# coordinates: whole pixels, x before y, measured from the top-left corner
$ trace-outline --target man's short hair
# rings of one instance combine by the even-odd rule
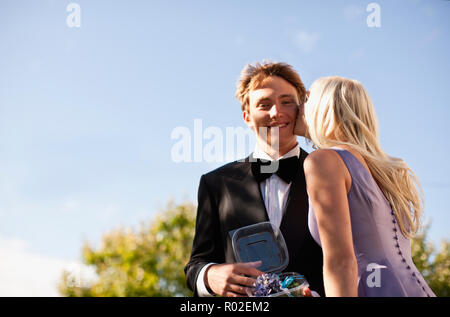
[[[242,111],[249,112],[249,92],[262,86],[266,78],[272,76],[277,76],[282,78],[291,84],[296,89],[300,103],[304,103],[306,96],[306,90],[302,81],[298,73],[294,70],[292,66],[286,63],[278,63],[270,61],[263,61],[261,64],[257,62],[253,65],[247,64],[241,72],[237,85],[236,94],[237,99],[240,101]]]

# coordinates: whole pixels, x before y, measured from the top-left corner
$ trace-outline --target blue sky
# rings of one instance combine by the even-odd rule
[[[403,158],[417,174],[423,186],[425,197],[425,217],[431,220],[430,237],[436,242],[449,237],[447,228],[450,222],[447,199],[450,195],[449,139],[450,93],[448,82],[450,43],[450,1],[439,0],[379,1],[381,28],[369,28],[366,22],[368,1],[82,1],[75,1],[81,8],[81,28],[71,28],[66,24],[68,0],[41,1],[1,0],[0,8],[0,250],[61,261],[79,261],[83,240],[98,244],[103,233],[121,225],[135,227],[142,221],[150,221],[157,211],[164,208],[169,199],[195,201],[200,176],[226,162],[174,162],[170,152],[176,141],[170,136],[176,127],[185,127],[194,133],[194,119],[201,119],[203,128],[216,127],[225,132],[226,127],[245,127],[239,104],[234,96],[235,85],[240,71],[246,63],[270,59],[289,63],[298,71],[307,87],[319,76],[338,75],[360,80],[371,95],[379,118],[381,144],[389,155]],[[18,257],[9,256],[11,264]]]

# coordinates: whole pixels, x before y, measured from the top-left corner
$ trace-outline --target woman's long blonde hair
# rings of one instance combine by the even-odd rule
[[[313,83],[310,90],[310,96],[305,106],[305,120],[308,127],[306,137],[312,140],[315,146],[319,148],[326,148],[338,145],[345,145],[349,146],[361,154],[365,160],[371,173],[384,195],[391,205],[402,233],[406,237],[412,237],[417,231],[420,225],[420,220],[423,208],[423,196],[419,181],[407,164],[401,159],[388,156],[381,148],[379,143],[378,122],[374,108],[368,93],[358,81],[335,76],[331,77],[320,78]]]

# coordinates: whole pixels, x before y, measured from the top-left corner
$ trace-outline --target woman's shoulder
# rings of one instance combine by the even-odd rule
[[[306,158],[304,162],[304,169],[306,174],[310,173],[322,175],[326,175],[330,173],[335,174],[333,175],[339,174],[339,170],[340,171],[344,172],[346,168],[344,163],[337,152],[332,149],[326,148],[322,149],[318,149],[310,153]]]
[[[308,165],[327,165],[331,164],[333,165],[339,163],[340,159],[339,160],[339,155],[332,149],[328,148],[324,148],[322,149],[318,149],[312,152],[306,157],[304,165],[310,164]]]

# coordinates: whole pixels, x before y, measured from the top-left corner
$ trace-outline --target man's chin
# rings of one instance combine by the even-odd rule
[[[297,141],[296,137],[293,133],[289,133],[291,134],[284,137],[282,137],[282,136],[278,138],[272,138],[269,136],[267,141],[260,138],[260,142],[267,145],[267,146],[272,147],[278,146],[280,148],[284,148],[297,143]]]
[[[293,142],[293,139],[297,140],[296,139],[296,137],[292,128],[290,127],[289,126],[289,130],[279,130],[278,135],[276,135],[272,137],[272,134],[269,134],[269,139],[275,140],[279,142],[280,146],[283,145],[287,145]]]

